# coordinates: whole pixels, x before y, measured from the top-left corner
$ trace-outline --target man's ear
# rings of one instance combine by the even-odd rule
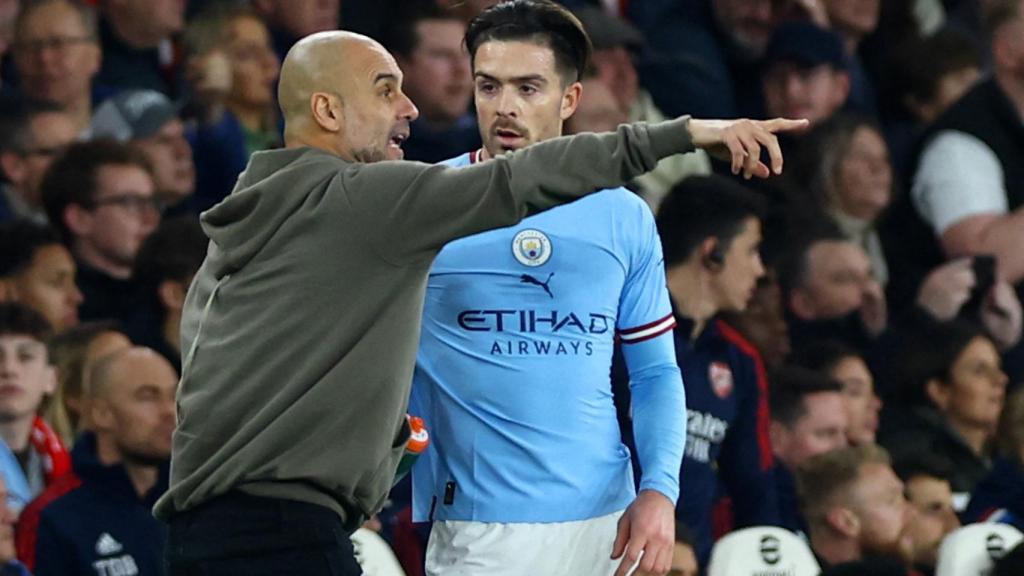
[[[94,218],[91,211],[78,204],[69,204],[64,208],[63,217],[66,226],[73,236],[82,236],[90,234],[92,230],[94,222]]]
[[[583,88],[582,84],[578,81],[574,82],[564,91],[561,103],[560,115],[560,119],[564,121],[571,117],[577,109],[582,96]]]
[[[0,168],[9,181],[18,187],[24,180],[27,171],[24,159],[19,155],[10,151],[0,152]]]
[[[825,516],[826,523],[835,531],[847,538],[856,539],[859,535],[861,528],[860,520],[854,512],[848,508],[836,506],[829,510]]]
[[[793,288],[786,298],[789,309],[799,318],[803,320],[813,320],[815,317],[813,304],[808,294],[803,290],[799,288]]]
[[[775,420],[771,420],[769,427],[769,438],[773,454],[778,455],[786,453],[789,443],[789,432],[785,425]]]
[[[946,385],[934,377],[926,382],[924,390],[927,398],[941,411],[945,412],[949,407],[951,396],[951,391],[950,386]]]
[[[323,130],[334,133],[340,132],[344,130],[344,115],[343,111],[344,105],[340,98],[332,94],[321,92],[315,92],[310,97],[310,108],[313,119]]]

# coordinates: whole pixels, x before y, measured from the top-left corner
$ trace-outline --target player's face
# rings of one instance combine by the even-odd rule
[[[575,111],[582,89],[579,82],[568,83],[558,69],[554,53],[549,47],[531,42],[515,41],[489,41],[478,47],[474,60],[474,77],[475,99],[481,135],[486,151],[493,156],[520,149],[537,142],[560,136],[562,132],[562,123]]]
[[[760,222],[755,218],[748,218],[744,224],[741,233],[734,237],[726,251],[720,271],[714,278],[714,291],[722,300],[718,305],[719,310],[734,311],[743,311],[747,306],[756,288],[758,279],[764,275],[765,271],[760,257],[761,229]]]

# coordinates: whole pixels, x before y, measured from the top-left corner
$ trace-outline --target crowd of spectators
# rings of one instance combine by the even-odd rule
[[[570,133],[612,130],[619,124],[691,114],[703,118],[808,118],[810,131],[782,139],[787,171],[766,183],[743,182],[703,152],[667,159],[630,186],[656,213],[677,323],[676,348],[687,392],[688,438],[681,473],[675,574],[694,574],[708,562],[714,540],[734,529],[773,524],[802,534],[825,570],[887,557],[901,574],[933,575],[942,538],[966,523],[997,520],[1024,529],[1024,356],[1021,302],[1024,283],[1024,0],[565,0],[587,29],[595,49],[578,110],[565,126]],[[339,28],[372,35],[393,53],[420,114],[405,146],[407,160],[437,162],[480,147],[471,63],[461,42],[468,22],[494,0],[0,0],[0,495],[0,574],[156,574],[165,533],[148,509],[166,486],[176,378],[184,355],[178,337],[183,302],[208,248],[198,215],[228,195],[251,154],[283,145],[275,88],[282,58],[297,38]],[[370,527],[390,543],[406,574],[421,574],[425,528],[410,523],[406,483]],[[612,367],[624,443],[631,443],[628,388],[621,366]]]

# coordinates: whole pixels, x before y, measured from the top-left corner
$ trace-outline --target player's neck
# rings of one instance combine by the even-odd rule
[[[700,264],[686,263],[675,266],[667,271],[667,286],[675,302],[677,309],[685,316],[694,321],[694,328],[691,337],[699,335],[708,321],[718,312],[706,273],[698,268]]]

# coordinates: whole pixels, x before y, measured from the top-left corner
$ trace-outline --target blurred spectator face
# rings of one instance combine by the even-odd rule
[[[452,123],[467,113],[473,91],[473,84],[469,58],[462,45],[462,39],[465,32],[465,24],[459,20],[448,19],[444,20],[420,20],[416,26],[417,45],[408,58],[396,57],[404,76],[403,87],[419,108],[422,116],[427,121],[442,124]]]
[[[793,470],[811,457],[847,446],[846,434],[847,420],[843,395],[838,392],[817,392],[805,396],[803,400],[806,413],[790,427],[774,420],[771,425],[771,437],[773,448],[780,461]]]
[[[867,221],[874,221],[889,204],[891,200],[893,178],[888,149],[885,141],[876,130],[867,126],[860,126],[853,135],[848,152],[840,162],[834,179],[835,201],[839,210],[852,217]]]
[[[673,548],[672,563],[667,576],[696,576],[699,574],[698,565],[693,548],[686,543],[676,542]]]
[[[24,270],[8,279],[18,302],[37,311],[47,319],[54,330],[60,332],[78,324],[78,308],[83,299],[75,282],[76,266],[68,250],[62,244],[52,244],[36,250],[31,262]]]
[[[992,43],[993,61],[997,72],[1019,81],[1024,80],[1024,0],[1017,5],[1016,18],[1004,24],[997,30]]]
[[[142,150],[152,165],[154,185],[161,200],[170,205],[176,204],[193,193],[195,184],[195,170],[191,148],[184,136],[184,125],[179,119],[173,119],[162,127],[157,133],[146,138],[133,140],[132,144]]]
[[[106,13],[117,12],[120,20],[129,23],[147,37],[155,39],[163,39],[181,31],[184,27],[185,19],[186,0],[107,0],[100,6],[106,6]]]
[[[877,429],[881,403],[874,391],[874,380],[864,361],[855,355],[841,360],[829,374],[843,385],[843,392],[848,424],[846,433],[849,444],[856,445],[874,443]]]
[[[558,71],[554,54],[550,48],[530,42],[514,41],[490,41],[479,46],[475,58],[475,99],[481,133],[485,148],[492,156],[523,148],[537,142],[560,136],[563,122],[573,114],[579,101],[581,88],[577,81],[565,86],[566,80]]]
[[[804,281],[802,285],[794,288],[789,296],[790,308],[801,318],[807,320],[817,320],[841,318],[859,309],[863,304],[865,292],[878,283],[872,278],[870,261],[862,248],[853,242],[828,240],[816,243],[808,250]]]
[[[50,394],[54,391],[56,383],[55,369],[49,363],[46,345],[38,340],[27,335],[11,334],[0,335],[0,421],[8,422],[29,418],[35,415],[45,395]]]
[[[772,33],[774,25],[773,19],[772,0],[712,0],[713,11],[719,25],[737,45],[748,51],[755,56],[760,56],[764,52]]]
[[[106,374],[108,381],[102,384],[97,383],[101,392],[91,399],[90,411],[93,417],[92,425],[98,434],[106,434],[113,438],[123,458],[129,462],[155,465],[170,457],[172,437],[175,425],[175,395],[178,379],[173,367],[162,357],[150,350],[137,348],[122,353]]]
[[[26,139],[29,144],[28,149],[17,151],[13,150],[0,154],[0,159],[5,175],[22,196],[31,206],[38,207],[42,205],[39,193],[39,186],[46,171],[54,159],[70,144],[76,139],[76,130],[70,118],[65,113],[50,112],[36,115],[29,123],[29,133]]]
[[[15,42],[12,51],[24,94],[34,98],[51,101],[63,106],[69,105],[83,98],[89,97],[92,77],[98,72],[101,58],[100,49],[95,39],[90,38],[76,9],[64,2],[44,4],[30,13],[15,32]]]
[[[911,477],[907,482],[905,488],[907,500],[916,512],[908,527],[912,543],[914,565],[931,568],[936,566],[939,547],[943,538],[948,534],[960,527],[960,522],[953,508],[953,497],[949,482],[943,479],[924,475]]]
[[[851,503],[850,507],[857,517],[859,526],[859,542],[862,556],[885,555],[897,557],[909,562],[912,552],[912,541],[909,528],[913,518],[914,512],[904,496],[903,485],[889,465],[878,463],[867,463],[861,467],[857,480],[850,489]]]
[[[614,48],[593,51],[591,62],[597,71],[598,77],[613,93],[621,110],[628,111],[636,101],[639,88],[638,76],[633,61],[632,55],[626,47],[619,46]]]
[[[0,475],[0,565],[5,565],[16,560],[16,552],[14,534],[14,526],[17,519],[17,516],[7,503],[9,495],[4,478]]]
[[[744,223],[742,232],[733,238],[726,251],[721,265],[715,274],[711,275],[711,290],[718,300],[717,309],[721,311],[745,311],[756,288],[758,280],[764,276],[765,270],[760,258],[761,228],[760,222],[755,218],[748,218]]]
[[[335,30],[339,28],[340,7],[340,0],[254,0],[253,6],[264,15],[270,25],[281,29],[296,38],[301,38],[314,33],[329,30]]]
[[[156,202],[153,181],[146,171],[136,166],[128,165],[103,165],[96,172],[97,186],[92,208],[78,207],[73,218],[68,218],[70,227],[74,235],[74,249],[77,256],[89,262],[94,261],[114,262],[118,266],[131,266],[141,243],[157,226],[160,216]],[[78,205],[72,205],[68,209],[74,209]]]
[[[15,23],[20,6],[19,0],[0,0],[0,54],[6,53],[10,45],[13,41]]]
[[[930,381],[927,385],[928,395],[938,408],[954,423],[974,429],[981,428],[994,432],[1003,408],[1008,378],[1002,370],[1000,356],[994,344],[987,338],[977,337],[968,344],[952,364],[947,382]]]
[[[628,121],[627,115],[605,83],[598,79],[590,79],[582,82],[583,92],[575,114],[566,122],[567,133],[591,132],[604,132],[616,130],[618,126]]]
[[[829,118],[844,104],[848,96],[850,87],[849,75],[845,72],[836,70],[829,63],[811,67],[803,67],[791,62],[784,61],[773,65],[764,73],[763,84],[766,111],[769,117],[806,118],[813,125]]]
[[[770,274],[759,281],[745,312],[734,320],[738,329],[756,346],[768,368],[781,365],[792,351],[783,309],[781,288],[773,274]]]
[[[925,102],[912,107],[921,119],[928,123],[933,121],[955,103],[981,79],[981,70],[977,67],[968,67],[944,75],[939,81],[935,96],[931,101]]]
[[[881,0],[824,0],[825,6],[831,26],[847,35],[851,35],[859,38],[867,35],[874,31],[878,24]]]
[[[226,47],[231,63],[233,73],[231,90],[227,99],[227,108],[256,109],[264,109],[274,105],[276,82],[280,69],[280,64],[272,47],[269,34],[265,25],[256,18],[244,16],[232,20],[227,29],[228,41]]]

